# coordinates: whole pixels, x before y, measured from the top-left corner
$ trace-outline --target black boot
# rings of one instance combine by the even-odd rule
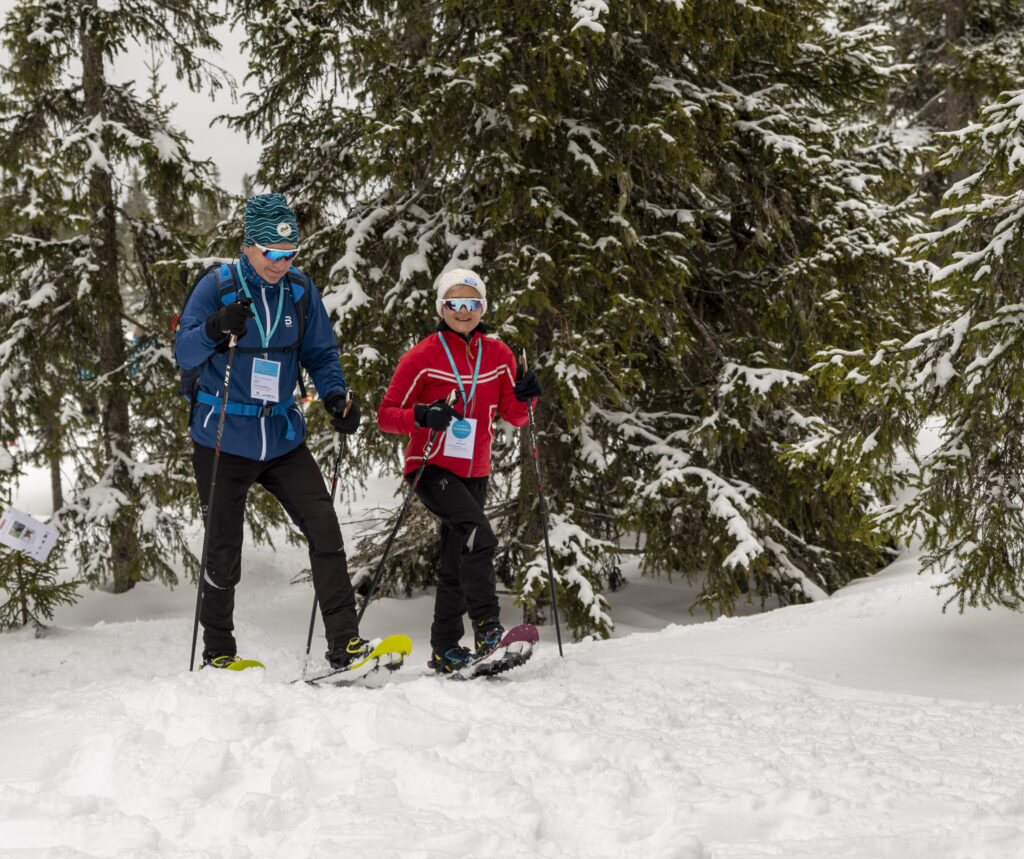
[[[210,667],[220,669],[227,669],[234,663],[240,661],[236,654],[219,651],[204,650],[202,654],[202,662],[201,669],[205,667]]]
[[[452,673],[464,668],[474,654],[466,648],[457,645],[446,649],[439,653],[436,649],[433,653],[432,659],[428,663],[428,668],[432,668],[438,674]]]
[[[342,638],[333,639],[328,641],[328,649],[325,656],[332,668],[343,669],[367,658],[372,650],[370,642],[356,635],[348,639]]]
[[[481,657],[493,651],[501,641],[505,631],[497,618],[491,618],[480,622],[473,622],[475,650],[475,657]]]

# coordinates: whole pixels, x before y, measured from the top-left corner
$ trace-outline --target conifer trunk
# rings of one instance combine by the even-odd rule
[[[958,130],[968,123],[974,111],[972,95],[965,89],[950,83],[945,87],[945,130],[950,131]],[[948,52],[950,47],[962,43],[966,35],[967,17],[967,0],[945,0],[944,8],[945,16],[945,35]],[[950,62],[955,62],[951,55]]]
[[[30,617],[28,606],[27,584],[24,575],[24,567],[22,557],[19,551],[15,563],[15,573],[19,603],[21,614],[21,627],[27,627]]]
[[[62,509],[64,505],[60,471],[61,459],[58,453],[55,452],[50,454],[49,461],[51,484],[52,509],[55,514]]]
[[[116,230],[116,203],[109,165],[102,159],[97,159],[89,171],[89,202],[93,215],[89,231],[92,268],[90,282],[96,326],[97,364],[100,378],[105,380],[100,393],[100,432],[111,486],[130,500],[134,493],[126,462],[132,455],[127,391],[116,380],[126,361],[126,352],[121,320],[124,313],[118,278],[119,251]],[[139,547],[136,531],[137,523],[133,505],[121,504],[110,524],[110,558],[115,594],[133,588],[137,575]],[[92,28],[90,12],[96,8],[94,3],[85,7],[82,24],[82,78],[86,117],[103,118],[106,92],[102,46]],[[100,147],[101,154],[109,152],[104,139]]]
[[[45,443],[50,474],[52,510],[55,514],[62,509],[64,505],[61,478],[61,465],[62,461],[59,442],[60,429],[56,422],[51,420],[47,424],[40,435]]]

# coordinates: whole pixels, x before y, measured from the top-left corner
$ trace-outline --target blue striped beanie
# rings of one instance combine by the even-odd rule
[[[296,217],[283,194],[275,193],[255,195],[247,201],[245,213],[245,234],[244,244],[249,245],[255,244],[268,245],[282,243],[299,244],[299,235]]]

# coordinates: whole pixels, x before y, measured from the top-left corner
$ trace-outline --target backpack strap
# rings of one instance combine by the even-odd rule
[[[220,264],[216,269],[220,303],[225,306],[235,300],[238,290],[237,280],[233,266],[229,264]]]
[[[237,280],[232,264],[221,264],[215,268],[218,285],[218,295],[220,305],[228,305],[236,299],[238,290]],[[224,354],[229,348],[229,339],[225,338],[217,343],[214,350],[216,354]]]

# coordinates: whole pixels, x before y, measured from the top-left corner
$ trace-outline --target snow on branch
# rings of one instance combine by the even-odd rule
[[[745,366],[729,361],[723,368],[721,375],[722,380],[719,385],[719,395],[724,396],[732,394],[738,384],[743,384],[750,392],[764,396],[776,385],[784,387],[801,384],[808,380],[804,374],[776,368],[762,367],[757,368]]]
[[[586,28],[598,33],[605,33],[604,27],[597,21],[602,14],[608,13],[609,8],[605,0],[574,0],[571,9],[571,14],[576,21],[571,30],[573,32],[581,28]]]
[[[573,589],[594,625],[598,627],[614,628],[611,618],[609,607],[603,596],[595,590],[587,571],[591,571],[592,576],[603,567],[608,556],[618,554],[618,548],[610,542],[594,538],[566,516],[552,512],[549,522],[549,541],[552,553],[563,563],[555,565],[554,578],[565,589]],[[539,546],[537,553],[526,563],[524,592],[542,592],[548,585],[548,570],[545,550]]]

